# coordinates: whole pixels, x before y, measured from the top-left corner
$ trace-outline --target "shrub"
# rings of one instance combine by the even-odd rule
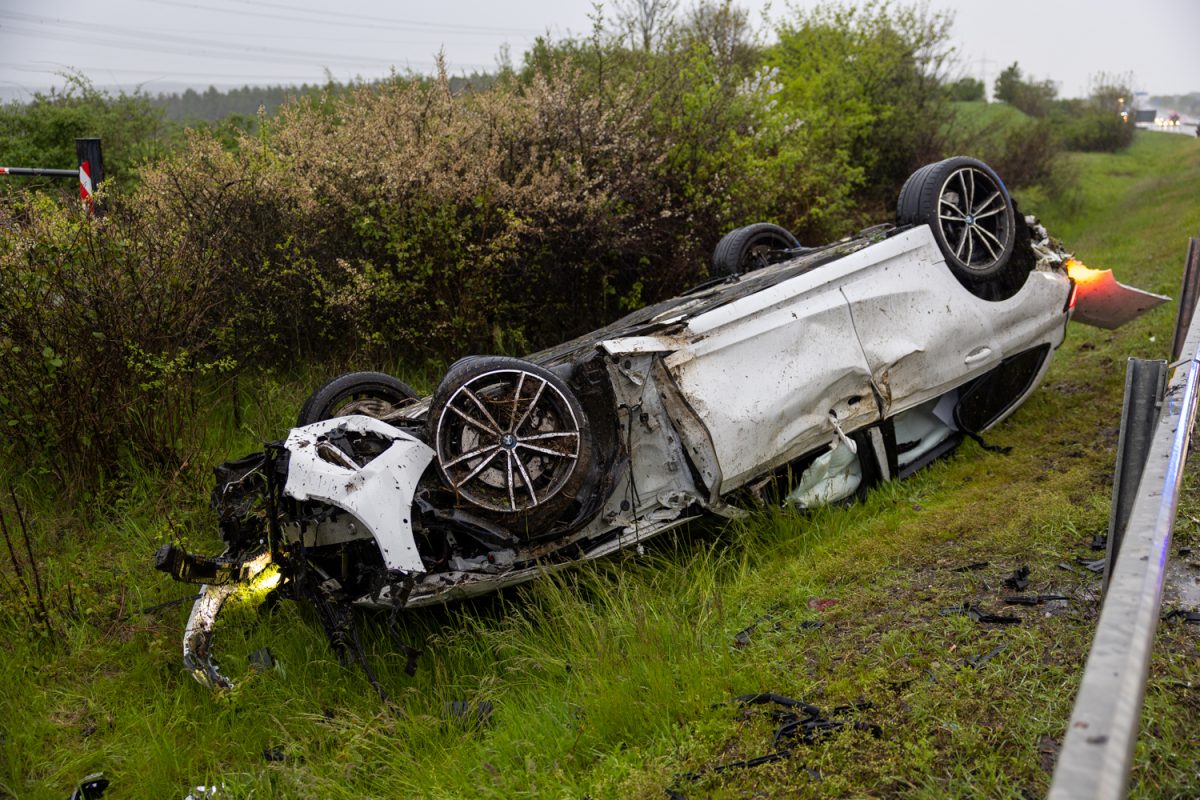
[[[20,454],[23,464],[46,466],[63,478],[93,476],[128,455],[150,465],[175,465],[185,458],[195,415],[195,382],[203,375],[229,367],[228,361],[208,358],[210,325],[217,297],[211,274],[193,271],[194,260],[181,257],[182,241],[163,240],[149,218],[117,213],[99,221],[86,218],[74,203],[65,209],[44,198],[6,199],[0,217],[10,229],[0,243],[0,371],[0,417],[10,449]]]
[[[1128,147],[1132,142],[1135,127],[1132,121],[1122,116],[1120,112],[1129,108],[1127,101],[1132,101],[1131,79],[1127,76],[1114,76],[1102,73],[1093,80],[1088,100],[1074,100],[1064,101],[1057,110],[1056,119],[1064,145],[1070,150],[1114,152]]]
[[[1057,89],[1054,83],[1048,80],[1042,81],[1024,80],[1018,62],[1014,62],[1000,73],[994,84],[994,96],[997,101],[1007,103],[1027,114],[1036,117],[1044,117],[1049,113],[1057,95]]]
[[[630,307],[674,293],[703,276],[708,254],[723,230],[784,207],[802,224],[846,201],[839,183],[820,184],[820,169],[804,169],[788,115],[772,109],[770,73],[737,70],[697,39],[683,36],[668,51],[637,55],[609,42],[542,43],[527,68],[485,91],[453,94],[445,74],[433,81],[398,78],[384,85],[296,102],[228,152],[210,135],[195,131],[180,154],[147,169],[135,202],[155,219],[162,236],[191,243],[185,253],[207,254],[229,296],[217,337],[243,361],[274,363],[286,357],[356,357],[362,360],[448,358],[470,350],[520,349],[546,344],[603,324]]]
[[[946,86],[946,90],[950,99],[957,102],[983,101],[985,97],[985,88],[982,81],[971,77],[964,77]]]

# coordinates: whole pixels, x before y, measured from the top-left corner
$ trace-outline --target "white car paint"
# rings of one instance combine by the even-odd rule
[[[287,480],[283,490],[286,495],[300,501],[313,500],[337,507],[347,512],[367,528],[376,541],[388,569],[418,574],[425,571],[413,534],[412,505],[415,490],[424,470],[433,457],[434,451],[424,443],[395,427],[371,417],[354,415],[326,420],[291,430],[284,445],[290,455]],[[357,433],[373,433],[393,441],[385,451],[362,467],[325,440],[327,435],[338,430]]]

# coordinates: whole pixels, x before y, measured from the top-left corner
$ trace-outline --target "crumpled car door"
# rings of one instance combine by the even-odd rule
[[[871,424],[880,417],[871,386],[871,373],[855,333],[849,306],[838,284],[871,262],[868,248],[692,318],[687,325],[686,344],[665,359],[666,366],[689,405],[708,430],[721,472],[720,490],[722,494],[785,462],[830,443],[835,435],[831,415],[845,431]]]

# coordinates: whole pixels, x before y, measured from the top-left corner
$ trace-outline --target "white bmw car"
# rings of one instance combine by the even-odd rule
[[[635,546],[700,514],[735,515],[754,496],[809,506],[848,499],[881,481],[902,478],[984,432],[1011,413],[1036,388],[1063,337],[1077,300],[1092,322],[1113,326],[1164,299],[1090,278],[1091,298],[1068,273],[1068,257],[1033,220],[1018,215],[1000,178],[980,160],[957,156],[914,172],[900,194],[896,224],[881,225],[829,246],[803,247],[785,229],[764,222],[733,231],[716,247],[711,281],[677,298],[640,310],[601,330],[526,358],[471,356],[453,364],[431,397],[421,398],[399,380],[376,372],[337,377],[312,394],[286,440],[219,468],[214,498],[227,551],[216,559],[191,555],[170,544],[159,550],[158,565],[177,579],[206,584],[184,634],[185,663],[206,683],[227,685],[209,655],[214,619],[230,591],[271,565],[285,595],[312,601],[335,646],[356,649],[351,604],[409,608],[495,590],[551,569]]]

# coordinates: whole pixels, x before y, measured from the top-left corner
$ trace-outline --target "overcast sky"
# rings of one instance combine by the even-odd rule
[[[436,51],[443,49],[454,74],[493,69],[500,49],[507,44],[515,63],[537,35],[565,36],[590,31],[591,0],[524,0],[511,3],[464,0],[374,2],[368,0],[49,0],[0,0],[0,98],[20,97],[62,82],[54,73],[77,67],[99,86],[142,86],[147,92],[172,91],[182,84],[202,87],[324,82],[326,68],[338,80],[381,77],[392,68],[429,71]],[[1055,80],[1063,97],[1086,95],[1090,77],[1100,72],[1133,73],[1135,89],[1163,95],[1200,91],[1200,0],[929,0],[930,9],[954,11],[953,40],[960,53],[960,69],[991,84],[999,70],[1017,60],[1028,77]],[[765,10],[773,20],[787,15],[790,7],[812,7],[816,1],[740,0],[757,21]],[[683,9],[695,0],[680,0]]]

